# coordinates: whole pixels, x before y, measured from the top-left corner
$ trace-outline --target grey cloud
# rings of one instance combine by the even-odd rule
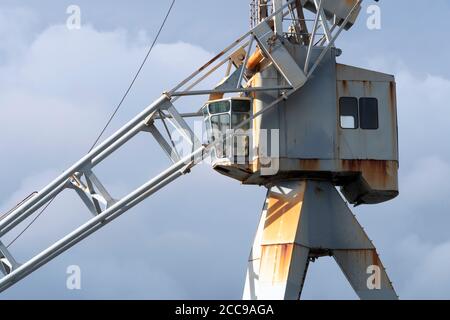
[[[264,188],[246,187],[212,172],[208,165],[202,165],[178,181],[1,295],[2,298],[139,298],[240,298],[244,280],[246,261],[265,195]],[[0,64],[0,141],[2,156],[0,174],[2,178],[0,198],[3,212],[28,193],[44,185],[86,151],[144,55],[151,36],[145,33],[131,32],[132,22],[123,23],[123,29],[112,28],[91,13],[88,3],[83,2],[90,21],[79,33],[71,33],[61,25],[60,17],[46,17],[56,25],[47,26],[41,22],[39,31],[33,29],[37,22],[33,19],[20,31],[0,33],[2,39],[18,37],[0,50],[6,58]],[[445,139],[449,136],[448,111],[450,80],[443,76],[413,72],[417,64],[403,61],[396,50],[391,50],[396,64],[384,56],[375,61],[371,55],[357,56],[358,50],[345,39],[361,38],[365,30],[359,29],[344,38],[344,60],[360,62],[397,75],[399,108],[401,159],[401,196],[394,201],[378,206],[357,208],[355,212],[377,246],[401,297],[410,298],[449,298],[450,280],[446,272],[450,267],[448,227],[450,151]],[[217,32],[223,23],[239,19],[224,15],[216,23],[212,17],[206,22],[195,21],[194,25],[205,30],[194,36],[195,27],[190,26],[192,18],[174,23],[178,29],[171,42],[156,47],[132,95],[108,132],[117,128],[163,91],[187,75],[212,55],[209,49],[175,40],[184,39],[203,44],[210,38],[215,38],[213,46],[233,39],[244,25],[242,21],[216,39],[203,23],[214,25]],[[163,165],[163,158],[154,159],[155,146],[143,136],[98,171],[115,193],[123,193],[136,183],[142,182]],[[62,233],[57,224],[67,230],[89,216],[71,194],[58,200],[13,249],[22,257]],[[306,282],[304,299],[356,298],[333,261],[323,259],[312,265]],[[80,264],[83,274],[83,290],[76,292],[65,289],[67,265]],[[201,106],[201,99],[196,99],[180,106],[182,110],[191,111]],[[386,49],[379,34],[370,40],[380,50]],[[35,9],[17,14],[32,14],[40,9]],[[178,26],[186,26],[185,36]],[[43,3],[44,8],[51,8],[50,2]],[[133,156],[144,151],[139,159]]]

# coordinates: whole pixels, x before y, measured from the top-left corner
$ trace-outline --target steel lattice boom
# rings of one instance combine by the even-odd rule
[[[201,67],[171,90],[165,93],[124,126],[65,171],[57,178],[6,215],[0,221],[0,239],[9,234],[30,216],[43,208],[53,199],[66,190],[74,190],[92,215],[90,219],[80,226],[34,256],[23,262],[16,261],[12,252],[0,241],[0,270],[4,276],[0,280],[0,293],[14,284],[149,197],[183,175],[207,157],[213,149],[225,139],[229,139],[234,133],[226,133],[221,138],[205,145],[183,118],[202,115],[197,113],[181,114],[174,105],[185,96],[200,95],[209,95],[210,99],[232,93],[247,97],[260,93],[270,93],[273,99],[233,128],[236,130],[243,127],[289,98],[305,86],[319,67],[343,30],[348,29],[355,21],[360,9],[362,0],[349,1],[353,6],[343,8],[330,6],[337,1],[317,0],[297,0],[285,1],[275,0],[273,1],[254,1],[252,8],[252,29],[228,46],[218,55]],[[155,139],[164,153],[168,156],[169,164],[166,169],[138,188],[130,191],[125,197],[115,198],[95,174],[96,167],[141,132],[146,132]],[[257,72],[251,69],[257,64],[272,65],[279,80],[275,86],[252,85],[250,78]],[[193,90],[223,66],[227,66],[226,75],[218,85],[208,90]],[[189,152],[183,154],[173,143],[171,137],[160,130],[156,124],[160,122],[166,129],[170,127],[183,137],[183,143],[189,145]],[[300,65],[293,57],[285,43],[287,41],[294,45],[302,46],[304,50],[304,64]],[[305,17],[303,8],[308,9],[314,17],[310,22]],[[286,21],[292,21],[288,32],[283,32]],[[319,39],[319,30],[323,33]]]

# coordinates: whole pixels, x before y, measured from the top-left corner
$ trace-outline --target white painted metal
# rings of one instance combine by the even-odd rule
[[[237,83],[237,87],[238,89],[241,87],[243,78],[245,73],[247,64],[251,53],[254,41],[254,37],[252,36],[250,40],[243,64],[242,64],[239,76]]]
[[[281,12],[282,4],[283,0],[273,0],[273,10],[276,11],[280,11],[279,13],[274,16],[274,29],[275,33],[279,35],[283,35],[283,12]]]
[[[325,55],[328,51],[334,44],[336,40],[344,29],[344,28],[352,15],[356,12],[362,2],[362,0],[358,0],[354,6],[351,10],[349,14],[344,20],[342,24],[333,36],[331,40],[327,45],[322,51],[321,54],[316,60],[312,68],[307,72],[308,76],[310,76],[315,70],[322,60]]]
[[[273,32],[269,25],[265,22],[262,22],[255,28],[254,33],[261,49],[265,54],[267,56],[271,59],[278,70],[285,78],[293,88],[297,89],[303,86],[307,80],[305,74],[292,57],[284,45],[282,45],[279,39],[273,36]]]
[[[278,22],[282,19],[288,6],[296,1],[292,0],[281,6],[281,1],[276,1],[276,10],[254,28],[235,41],[218,55],[196,71],[170,91],[164,94],[119,130],[70,167],[36,194],[13,210],[0,220],[0,239],[5,236],[34,213],[42,208],[66,189],[74,189],[92,214],[91,219],[30,259],[21,264],[17,263],[8,248],[0,242],[0,269],[5,275],[0,281],[0,292],[4,290],[113,220],[187,172],[204,158],[215,145],[203,146],[173,104],[179,97],[186,95],[208,94],[220,92],[225,93],[246,93],[254,91],[281,91],[281,95],[264,108],[236,127],[237,130],[287,98],[307,81],[313,70],[309,71],[308,78],[292,58],[279,38],[282,34],[276,34],[266,23],[275,17]],[[94,173],[95,167],[141,132],[150,132],[172,163],[168,168],[146,183],[119,199],[115,199]],[[277,66],[280,73],[292,86],[272,88],[246,88],[194,91],[193,88],[221,67],[229,58],[220,61],[221,57],[225,57],[237,45],[249,46],[245,61],[247,63],[254,36],[267,59]],[[158,120],[169,124],[180,134],[191,147],[191,152],[186,155],[179,155],[176,146],[169,142],[153,123]],[[243,78],[246,63],[238,77]],[[275,31],[283,30],[279,26]],[[316,59],[315,64],[321,63]]]
[[[307,74],[309,70],[309,66],[312,52],[312,49],[314,45],[316,34],[318,29],[318,25],[320,17],[320,16],[318,13],[315,18],[309,45],[308,48],[305,65],[304,69],[304,73]],[[317,9],[319,12],[321,11],[322,1],[321,1]]]
[[[201,147],[172,166],[148,182],[126,196],[111,207],[100,214],[93,218],[52,245],[1,279],[0,284],[0,291],[4,290],[53,258],[82,240],[94,231],[110,222],[122,214],[127,210],[135,206],[146,197],[151,195],[170,182],[181,176],[184,172],[181,170],[194,164],[193,159],[197,158],[202,155],[205,147]]]

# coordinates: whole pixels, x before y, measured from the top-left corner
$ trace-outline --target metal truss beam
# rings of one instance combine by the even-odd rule
[[[68,189],[75,191],[92,215],[89,220],[36,255],[21,264],[16,261],[7,247],[0,241],[0,271],[5,275],[0,280],[0,292],[6,289],[77,243],[115,219],[173,181],[189,172],[191,168],[207,157],[210,150],[220,142],[220,138],[212,144],[203,146],[183,117],[199,116],[199,113],[180,114],[173,104],[184,95],[198,95],[218,93],[247,93],[261,91],[280,91],[280,96],[267,106],[234,128],[241,128],[291,95],[307,81],[323,56],[316,60],[308,73],[302,71],[289,54],[277,35],[269,26],[267,22],[271,19],[289,14],[285,10],[297,0],[291,0],[270,15],[254,28],[235,41],[219,54],[180,83],[176,87],[164,94],[116,132],[84,156],[36,194],[33,195],[0,219],[0,239],[7,235],[33,214],[44,207],[62,192]],[[167,168],[144,184],[120,198],[114,198],[94,172],[97,166],[141,132],[150,133],[167,156],[170,162]],[[258,88],[240,87],[246,73],[246,65],[255,40],[265,54],[265,58],[270,60],[290,85],[285,87],[267,88]],[[206,90],[192,90],[200,83],[228,62],[231,68],[233,56],[229,52],[238,46],[244,51],[246,56],[243,62],[233,74],[237,75],[234,87],[225,86]],[[181,154],[173,142],[172,134],[168,125],[178,133],[190,147],[188,154]],[[167,137],[155,126],[155,121],[162,121]],[[342,28],[331,39],[329,46],[324,49],[324,53],[336,39]],[[230,138],[224,135],[223,139]]]

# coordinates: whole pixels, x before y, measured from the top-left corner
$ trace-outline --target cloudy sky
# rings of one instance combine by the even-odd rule
[[[0,0],[0,212],[4,212],[33,191],[38,190],[87,151],[127,86],[150,44],[170,2],[85,0],[72,1],[60,0],[24,1]],[[246,263],[265,195],[264,188],[245,186],[215,173],[205,164],[197,167],[192,172],[42,268],[1,295],[0,298],[87,299],[123,298],[130,299],[239,299],[243,288]],[[444,0],[425,2],[417,0],[379,1],[382,12],[382,29],[369,31],[365,23],[367,16],[364,9],[358,25],[339,39],[338,46],[344,51],[339,61],[395,74],[397,78],[401,161],[400,182],[401,194],[396,200],[382,205],[356,208],[355,213],[376,245],[401,298],[450,298],[450,142],[450,65],[447,58],[450,47],[444,32],[450,25],[447,15],[450,3]],[[248,0],[177,0],[174,10],[161,37],[132,92],[107,133],[113,132],[152,101],[248,29]],[[164,161],[155,155],[156,145],[143,134],[99,169],[98,174],[115,194],[120,194],[143,182],[163,168]],[[16,255],[25,258],[90,217],[73,193],[68,193],[57,199],[52,206],[11,249]],[[324,258],[311,266],[302,297],[309,299],[354,299],[355,295],[333,260]],[[82,269],[82,290],[69,291],[66,287],[66,268],[76,264]],[[82,9],[81,30],[68,30],[66,8],[74,3]],[[193,111],[201,106],[193,99],[179,110]]]

